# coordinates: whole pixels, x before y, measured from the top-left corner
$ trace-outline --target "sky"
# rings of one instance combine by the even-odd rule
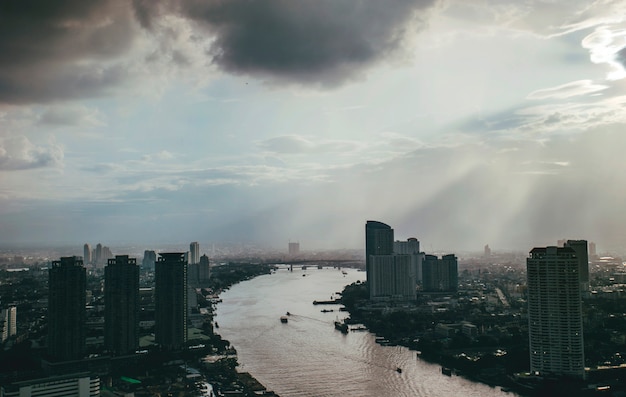
[[[486,243],[495,251],[553,245],[562,238],[595,240],[600,250],[620,249],[626,241],[626,130],[626,1],[376,0],[7,0],[0,2],[0,240],[1,244],[161,242],[248,242],[287,248],[287,241],[299,241],[302,249],[364,247],[364,222],[375,219],[393,226],[397,240],[417,236],[425,250],[481,250]]]

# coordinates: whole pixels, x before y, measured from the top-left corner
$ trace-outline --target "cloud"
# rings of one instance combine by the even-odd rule
[[[590,80],[580,80],[560,85],[560,86],[544,89],[537,90],[531,93],[527,97],[527,99],[545,99],[552,98],[561,99],[593,93],[604,90],[609,87],[605,85],[595,84]]]
[[[53,167],[61,165],[64,155],[62,148],[57,145],[52,143],[47,146],[38,146],[33,144],[24,136],[19,136],[2,139],[0,139],[0,171],[11,171],[24,170],[48,167]]]
[[[35,0],[26,2],[0,2],[0,103],[18,103],[41,102],[55,98],[70,98],[99,95],[124,80],[124,73],[120,66],[111,62],[128,50],[133,42],[135,28],[130,9],[123,0],[105,0],[96,2],[76,0],[67,0],[50,2],[45,0]]]
[[[39,123],[44,125],[59,126],[97,127],[106,125],[103,114],[96,109],[87,107],[83,105],[69,105],[61,106],[57,105],[48,107],[39,118]]]
[[[317,143],[300,136],[294,135],[287,135],[268,139],[258,143],[259,147],[270,152],[280,154],[296,154],[331,153],[351,151],[359,149],[360,145],[356,142],[344,140],[323,140]]]
[[[373,64],[401,49],[407,33],[416,27],[414,17],[434,4],[435,0],[392,0],[388,1],[366,0],[355,2],[328,0],[280,0],[269,2],[242,0],[221,1],[217,0],[202,1],[192,0],[178,3],[181,13],[196,22],[216,38],[209,51],[215,63],[224,70],[232,73],[254,75],[279,80],[328,86],[344,82]]]

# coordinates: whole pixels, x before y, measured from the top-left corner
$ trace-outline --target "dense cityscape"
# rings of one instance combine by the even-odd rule
[[[529,253],[497,252],[486,245],[482,252],[461,257],[450,253],[439,255],[422,252],[419,239],[396,240],[391,226],[378,221],[367,221],[365,228],[365,249],[319,252],[300,250],[300,243],[290,242],[284,251],[241,246],[209,246],[215,260],[202,253],[198,242],[192,242],[186,250],[144,251],[141,261],[127,254],[115,256],[107,246],[84,244],[81,254],[52,259],[38,250],[6,253],[1,257],[0,288],[2,344],[0,382],[2,396],[46,396],[60,391],[61,395],[94,396],[235,396],[276,395],[239,367],[235,347],[221,337],[213,312],[221,303],[220,293],[233,285],[264,274],[310,268],[354,268],[365,272],[366,280],[346,285],[335,299],[314,302],[347,311],[349,316],[334,325],[342,334],[360,330],[374,333],[379,346],[406,346],[420,359],[441,365],[442,376],[463,377],[521,395],[619,396],[626,392],[623,375],[626,370],[626,328],[625,271],[621,258],[598,254],[592,241],[563,239],[545,247],[534,247]],[[290,313],[280,319],[287,323]]]

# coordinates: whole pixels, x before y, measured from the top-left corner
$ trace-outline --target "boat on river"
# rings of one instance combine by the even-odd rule
[[[442,367],[441,372],[442,370],[442,374],[449,376],[452,376],[452,370],[450,368],[446,367]]]
[[[344,334],[347,334],[348,332],[348,325],[339,321],[335,321],[334,323],[335,329],[339,330],[340,331]]]
[[[288,317],[286,316],[281,316],[280,319],[281,323],[288,323]]]

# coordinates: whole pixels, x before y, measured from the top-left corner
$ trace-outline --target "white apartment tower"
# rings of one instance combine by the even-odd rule
[[[575,250],[570,247],[552,247],[534,248],[527,259],[529,336],[531,373],[536,375],[563,376],[585,378],[584,363],[584,353],[580,277],[579,259]]]

